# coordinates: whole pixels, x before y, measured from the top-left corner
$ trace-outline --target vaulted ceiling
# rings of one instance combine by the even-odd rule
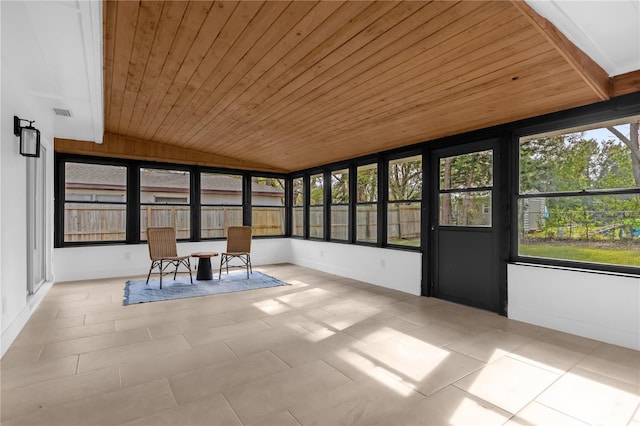
[[[106,1],[103,8],[104,56],[104,139],[101,145],[56,139],[56,150],[275,171],[293,171],[595,102],[640,89],[637,71],[613,78],[548,22],[522,1],[309,2]]]

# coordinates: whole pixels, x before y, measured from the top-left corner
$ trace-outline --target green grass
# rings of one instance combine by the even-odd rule
[[[535,244],[520,244],[519,249],[519,254],[525,256],[541,257],[546,258],[570,260],[629,266],[640,266],[640,250],[636,249],[622,248],[612,248],[582,247],[570,245],[544,244],[537,243]]]

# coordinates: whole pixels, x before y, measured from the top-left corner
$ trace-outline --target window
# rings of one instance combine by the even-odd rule
[[[183,170],[140,168],[140,239],[146,241],[146,228],[151,227],[175,227],[177,239],[189,239],[191,235],[190,176],[190,172]]]
[[[330,222],[330,239],[348,241],[349,235],[349,169],[331,171],[331,198],[330,213],[331,217]]]
[[[302,177],[292,179],[293,188],[292,217],[292,235],[297,236],[304,236],[304,181]]]
[[[263,177],[251,177],[251,184],[252,222],[253,235],[257,236],[262,235],[285,235],[285,180],[281,178]]]
[[[519,147],[518,244],[518,255],[531,257],[636,267],[640,266],[640,160],[638,150],[639,126],[640,116],[621,120],[544,134],[521,137]]]
[[[360,242],[377,243],[377,211],[378,189],[378,168],[376,163],[358,166],[357,169],[356,220],[356,241]]]
[[[203,173],[200,174],[201,209],[201,239],[214,238],[221,238],[225,237],[225,229],[230,226],[241,226],[243,223],[243,182],[242,175],[215,173]]]
[[[439,169],[439,224],[447,226],[486,227],[492,227],[492,209],[493,165],[493,150],[488,150],[459,155],[440,159]]]
[[[64,233],[63,242],[98,241],[126,241],[126,221],[127,167],[121,166],[72,162],[66,162],[65,167],[64,200]]]
[[[416,247],[420,245],[421,219],[422,179],[422,155],[389,161],[388,174],[387,230],[387,244],[412,246]]]
[[[309,219],[309,236],[312,238],[324,238],[324,181],[323,174],[318,174],[310,176],[310,196]]]

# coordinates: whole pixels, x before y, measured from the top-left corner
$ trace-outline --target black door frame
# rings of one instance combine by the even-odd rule
[[[490,149],[493,150],[492,222],[493,246],[493,253],[492,262],[495,285],[496,304],[492,311],[502,315],[506,315],[506,290],[507,286],[506,277],[506,268],[509,252],[508,241],[509,229],[508,192],[509,173],[508,150],[505,145],[509,143],[510,138],[506,135],[502,137],[494,136],[461,143],[455,145],[441,146],[426,150],[424,164],[429,164],[429,169],[425,171],[425,181],[429,183],[423,195],[425,203],[423,214],[423,233],[424,237],[423,278],[423,295],[437,297],[438,291],[436,280],[438,260],[438,242],[435,237],[439,213],[439,158]]]

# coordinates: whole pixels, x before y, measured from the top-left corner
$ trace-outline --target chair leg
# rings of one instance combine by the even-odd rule
[[[146,285],[148,285],[148,282],[152,271],[155,264],[155,263],[156,262],[152,261],[146,281]]]
[[[225,257],[225,255],[223,254],[221,254],[220,262],[219,273],[219,280],[221,279],[221,275],[223,266],[223,261]]]
[[[160,264],[160,289],[162,289],[162,284],[163,270],[164,272],[163,266],[163,262],[161,259]]]
[[[190,264],[190,259],[188,258],[186,259],[187,263],[187,267],[189,271],[190,277],[190,281],[192,285],[193,283],[192,272]]]
[[[174,280],[176,280],[177,273],[179,266],[180,263],[178,262],[177,261],[175,265],[174,276]]]

